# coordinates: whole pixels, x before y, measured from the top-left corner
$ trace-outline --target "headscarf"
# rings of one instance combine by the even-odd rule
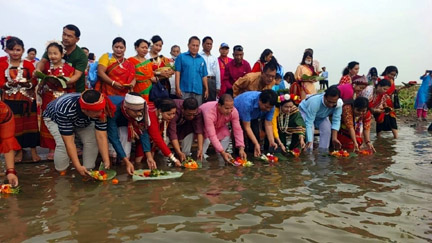
[[[93,103],[89,103],[85,102],[83,98],[83,94],[88,91],[84,91],[81,95],[79,99],[79,101],[81,109],[83,109],[93,111],[102,111],[102,112],[99,118],[102,122],[106,122],[107,118],[107,116],[112,117],[115,112],[116,108],[112,102],[106,97],[102,94],[100,94],[100,96],[99,100]]]
[[[368,81],[364,75],[362,76],[358,75],[354,75],[356,76],[352,77],[352,84],[361,85],[366,85],[366,86],[368,85]]]

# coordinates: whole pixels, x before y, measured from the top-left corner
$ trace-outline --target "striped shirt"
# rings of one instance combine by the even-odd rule
[[[70,135],[74,134],[74,128],[83,128],[89,126],[91,122],[95,122],[95,127],[97,130],[106,131],[107,129],[107,123],[99,121],[98,119],[94,119],[90,118],[84,114],[81,110],[78,99],[80,98],[81,93],[69,93],[71,94],[66,94],[53,101],[49,103],[46,109],[43,114],[43,117],[49,118],[57,124],[61,135]]]

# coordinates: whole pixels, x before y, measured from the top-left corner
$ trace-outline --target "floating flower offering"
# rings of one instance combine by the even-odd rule
[[[349,157],[350,155],[350,153],[345,150],[338,150],[331,152],[330,155],[336,157]]]
[[[372,150],[362,150],[358,152],[358,154],[363,155],[371,155],[373,153]]]
[[[201,167],[196,161],[191,158],[188,158],[188,159],[182,162],[182,164],[185,168],[194,169],[201,168]]]
[[[301,150],[297,148],[293,148],[295,149],[288,151],[295,157],[299,157],[301,153]]]
[[[115,178],[116,174],[117,174],[115,170],[109,169],[105,169],[103,164],[101,163],[100,167],[99,165],[99,170],[95,170],[88,172],[89,176],[96,180],[102,181],[111,180],[114,178]]]
[[[135,170],[133,175],[133,179],[134,181],[139,180],[158,180],[169,179],[173,179],[181,177],[183,173],[175,171],[174,172],[168,171],[159,170],[157,169],[151,170],[145,169],[147,170]]]
[[[20,192],[20,188],[18,187],[13,188],[11,184],[3,184],[1,185],[0,186],[0,194],[18,194]]]
[[[89,172],[89,175],[93,178],[97,180],[102,180],[100,181],[107,180],[108,177],[105,171],[96,171],[98,170]]]
[[[264,161],[270,163],[278,163],[279,159],[278,157],[273,155],[274,154],[267,153],[267,155],[261,155],[260,159],[261,158]]]
[[[168,175],[168,172],[162,170],[154,169],[152,170],[143,170],[142,173],[138,174],[138,176],[145,177],[155,177]]]
[[[244,160],[239,157],[238,156],[235,160],[231,160],[231,164],[234,166],[250,167],[254,165],[251,161]]]

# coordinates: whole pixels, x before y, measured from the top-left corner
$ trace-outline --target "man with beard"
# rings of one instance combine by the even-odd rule
[[[126,165],[127,172],[131,175],[133,175],[134,167],[130,160],[132,141],[136,139],[139,140],[144,152],[145,152],[149,169],[156,169],[156,163],[152,157],[150,139],[147,130],[150,124],[147,105],[145,100],[137,93],[132,92],[125,95],[124,100],[118,104],[113,117],[108,119],[108,138],[117,154],[118,158],[123,161]]]
[[[69,24],[64,27],[62,37],[62,43],[66,52],[63,58],[65,61],[75,69],[74,75],[67,82],[68,88],[74,88],[74,92],[83,92],[85,89],[85,69],[87,68],[88,58],[84,51],[76,44],[80,39],[80,30],[75,25]],[[49,61],[47,52],[45,52],[42,58],[37,65],[36,68],[37,71],[43,71],[45,64]]]

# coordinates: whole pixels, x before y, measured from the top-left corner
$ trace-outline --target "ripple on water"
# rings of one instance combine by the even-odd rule
[[[187,171],[181,179],[152,182],[132,182],[123,168],[116,167],[121,182],[117,185],[83,180],[72,173],[62,178],[53,171],[53,163],[33,164],[17,164],[23,193],[15,196],[1,197],[0,202],[0,229],[0,241],[25,241],[29,242],[50,241],[87,241],[216,242],[224,241],[263,242],[375,242],[379,241],[396,242],[427,242],[432,238],[432,211],[431,164],[427,162],[432,151],[432,138],[417,128],[402,127],[399,140],[393,140],[386,134],[384,139],[375,140],[374,145],[378,151],[376,155],[346,159],[338,159],[315,153],[272,166],[263,165],[260,161],[252,168],[221,167],[211,164],[201,170]]]

